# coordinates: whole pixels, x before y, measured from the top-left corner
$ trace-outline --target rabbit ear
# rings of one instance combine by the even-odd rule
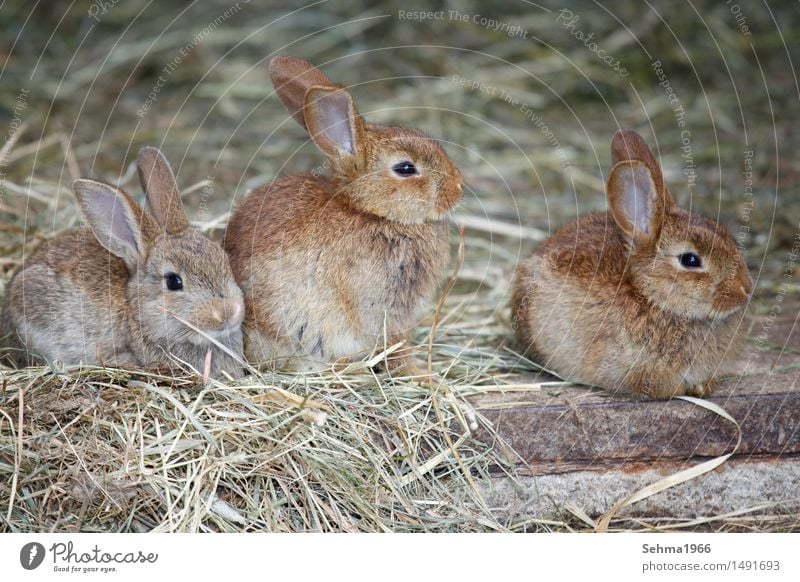
[[[638,160],[620,161],[612,168],[607,188],[608,201],[611,213],[615,221],[629,239],[638,245],[649,245],[658,241],[665,214],[665,199],[662,192],[656,187],[650,169],[644,162]]]
[[[73,183],[73,188],[83,213],[99,243],[110,252],[123,260],[131,270],[135,269],[140,257],[146,255],[147,238],[144,234],[142,210],[121,190],[106,183],[85,179],[78,179]]]
[[[148,146],[139,151],[137,162],[139,177],[146,196],[147,202],[153,217],[162,230],[171,235],[176,235],[188,229],[190,225],[185,213],[178,186],[172,169],[163,154],[156,148]]]
[[[617,164],[622,161],[638,160],[645,164],[650,171],[654,184],[658,190],[665,190],[663,176],[661,168],[654,155],[642,136],[633,130],[629,129],[620,129],[613,136],[611,145],[612,161],[612,166]]]
[[[363,143],[363,123],[355,108],[351,95],[343,89],[314,87],[308,90],[305,97],[305,117],[306,127],[314,143],[327,157],[338,158],[355,155],[361,151]]]
[[[272,58],[269,64],[269,71],[271,80],[281,100],[289,112],[297,122],[306,128],[306,122],[303,114],[306,92],[313,87],[338,87],[318,69],[305,60],[282,56]]]

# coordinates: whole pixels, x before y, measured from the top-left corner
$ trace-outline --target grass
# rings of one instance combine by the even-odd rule
[[[139,196],[132,160],[141,145],[159,145],[176,167],[191,220],[208,235],[220,239],[230,211],[250,188],[282,174],[313,169],[322,161],[272,93],[264,60],[273,54],[294,54],[321,65],[331,77],[350,87],[362,114],[371,121],[415,126],[441,139],[466,178],[467,195],[453,222],[465,227],[465,258],[439,311],[434,304],[418,328],[413,349],[447,380],[434,389],[421,379],[378,374],[364,362],[311,376],[263,372],[238,381],[205,383],[194,373],[172,378],[150,370],[0,368],[0,531],[582,531],[595,529],[595,517],[567,507],[559,517],[518,514],[486,504],[492,474],[518,480],[520,461],[471,402],[474,396],[495,392],[532,394],[559,387],[530,379],[537,366],[516,354],[509,332],[510,286],[515,265],[558,226],[606,204],[602,192],[609,165],[608,142],[617,126],[637,127],[659,151],[673,192],[680,204],[725,222],[733,232],[746,223],[743,249],[760,288],[755,312],[769,310],[798,230],[798,137],[786,120],[797,118],[797,90],[788,63],[800,29],[794,4],[774,2],[767,8],[748,8],[752,37],[742,36],[725,5],[708,1],[677,9],[580,3],[577,29],[593,33],[603,47],[626,63],[630,76],[617,75],[556,19],[560,7],[482,3],[481,12],[525,29],[529,38],[513,38],[468,21],[401,21],[392,3],[317,4],[287,17],[281,4],[249,6],[204,33],[233,4],[220,1],[160,8],[125,1],[92,21],[89,1],[40,7],[29,21],[29,3],[9,3],[0,9],[2,35],[18,41],[0,52],[0,107],[4,108],[0,210],[0,292],[37,243],[81,221],[69,185],[78,176],[114,181]],[[692,520],[614,517],[610,529],[797,530],[797,518],[776,504]],[[681,152],[681,128],[652,69],[652,60],[660,60],[686,113],[698,182],[688,189]],[[742,172],[746,151],[753,150],[753,212],[747,211]],[[139,114],[163,74],[165,80],[147,112]],[[484,87],[459,85],[458,78]]]

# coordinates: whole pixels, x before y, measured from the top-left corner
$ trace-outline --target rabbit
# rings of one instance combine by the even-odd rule
[[[722,225],[679,208],[666,187],[660,166],[643,138],[631,129],[621,129],[614,135],[611,146],[613,166],[607,184],[608,213],[593,213],[561,228],[518,266],[512,293],[513,325],[519,338],[536,362],[567,380],[659,398],[682,395],[707,396],[734,359],[742,343],[744,312],[754,287],[743,258],[732,237]]]
[[[66,365],[83,363],[135,368],[170,365],[171,356],[204,373],[207,354],[211,349],[211,374],[218,377],[223,369],[232,376],[241,376],[243,344],[241,325],[244,314],[244,299],[222,247],[191,228],[184,211],[174,174],[160,151],[147,146],[138,153],[138,172],[151,213],[144,212],[125,192],[109,184],[84,178],[74,181],[74,192],[90,228],[77,228],[60,233],[37,248],[8,285],[2,319],[11,347],[21,348],[10,352],[18,365],[57,360]],[[230,354],[212,343],[210,337],[227,348]]]
[[[298,371],[319,371],[330,363],[379,346],[409,341],[411,328],[416,324],[439,283],[450,256],[447,217],[463,196],[463,177],[437,142],[417,130],[366,123],[357,112],[352,96],[307,61],[281,55],[270,60],[269,71],[273,85],[290,114],[307,130],[313,143],[325,157],[329,175],[310,174],[279,178],[252,191],[238,206],[229,222],[224,242],[236,278],[245,293],[244,349],[248,361],[280,363]],[[421,373],[409,355],[387,363],[389,368]]]

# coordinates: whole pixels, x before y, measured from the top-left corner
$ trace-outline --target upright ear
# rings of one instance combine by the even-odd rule
[[[123,191],[106,183],[85,179],[78,179],[73,183],[73,188],[83,213],[99,243],[110,252],[124,261],[130,270],[134,270],[140,257],[144,255],[147,242],[144,232],[142,210]]]
[[[270,60],[269,67],[270,77],[279,97],[289,112],[302,127],[307,127],[303,112],[306,93],[313,87],[323,87],[338,88],[331,80],[318,69],[305,60],[284,56],[278,56]]]
[[[613,218],[629,240],[639,247],[657,243],[660,234],[665,214],[665,198],[654,182],[650,169],[644,162],[637,160],[619,161],[611,170],[607,188],[608,203]]]
[[[613,136],[611,145],[612,161],[612,166],[624,161],[637,160],[645,164],[651,174],[654,183],[657,189],[664,190],[664,184],[662,171],[660,165],[656,160],[654,155],[642,136],[633,130],[629,129],[620,129]]]
[[[335,159],[358,154],[363,146],[363,122],[357,112],[351,95],[344,89],[317,87],[313,87],[306,92],[304,110],[305,125],[311,138],[320,151],[328,157]]]
[[[138,154],[137,163],[140,181],[145,192],[147,202],[153,217],[160,228],[168,234],[177,235],[186,230],[190,225],[185,213],[175,177],[169,164],[161,152],[156,148],[148,146],[141,149]]]

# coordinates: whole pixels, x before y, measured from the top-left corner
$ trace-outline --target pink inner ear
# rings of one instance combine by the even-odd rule
[[[651,202],[653,184],[649,173],[644,167],[640,166],[622,172],[623,209],[635,228],[646,235],[650,230],[650,223],[653,211]]]
[[[136,249],[137,243],[135,234],[132,228],[125,209],[123,205],[116,196],[104,197],[99,198],[97,201],[103,205],[103,209],[98,209],[105,213],[109,218],[109,235],[117,240],[126,246]]]
[[[339,149],[349,154],[353,154],[355,152],[351,127],[351,117],[350,99],[345,91],[336,91],[324,94],[319,97],[315,104],[320,114],[318,118],[320,123],[320,130],[325,139],[329,140]]]

